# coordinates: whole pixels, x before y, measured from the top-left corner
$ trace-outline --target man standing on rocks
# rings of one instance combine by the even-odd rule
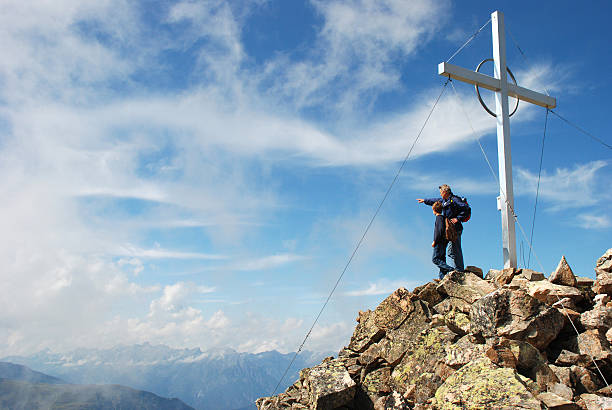
[[[416,201],[431,206],[439,200],[442,204],[442,214],[450,223],[454,224],[455,230],[457,234],[457,238],[453,241],[449,241],[448,248],[448,256],[452,259],[455,270],[464,271],[464,264],[461,243],[461,237],[463,229],[461,221],[468,217],[469,207],[461,198],[453,194],[449,185],[444,184],[439,186],[440,198],[420,198]]]

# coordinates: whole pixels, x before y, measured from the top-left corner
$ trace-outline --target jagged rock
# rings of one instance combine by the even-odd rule
[[[612,294],[612,273],[596,268],[596,276],[597,276],[592,288],[595,293],[600,294]]]
[[[369,310],[359,316],[359,323],[355,329],[355,330],[349,344],[348,349],[358,353],[364,351],[367,347],[373,343],[375,343],[384,337],[385,331],[376,326],[375,313]]]
[[[441,385],[443,381],[441,376],[445,376],[446,369],[435,366],[439,363],[443,363],[447,353],[447,349],[456,338],[456,334],[443,326],[428,329],[419,335],[414,346],[414,350],[404,356],[401,362],[396,366],[391,375],[393,388],[397,391],[404,391],[411,385],[416,385],[414,396],[415,401],[421,403],[425,402],[429,397],[432,397],[437,388]]]
[[[493,282],[498,275],[503,271],[495,269],[490,269],[485,276],[484,279],[489,281]]]
[[[604,387],[596,392],[599,396],[600,395],[608,397],[612,397],[612,386],[607,385],[609,386]]]
[[[452,271],[444,277],[444,278],[438,285],[438,290],[451,297],[460,299],[470,304],[481,298],[483,296],[495,290],[495,287],[485,280],[481,279],[471,272],[466,272]]]
[[[540,401],[536,399],[527,387],[529,383],[527,379],[519,374],[514,369],[497,367],[487,358],[482,358],[471,362],[464,366],[447,379],[435,393],[435,407],[444,410],[448,409],[483,408],[481,409],[498,408],[541,409]]]
[[[579,366],[571,366],[571,380],[577,394],[580,394],[585,392],[589,393],[593,393],[599,390],[604,386],[603,382],[600,377],[591,371],[583,367]]]
[[[558,378],[561,384],[562,383],[563,384],[571,387],[570,371],[569,367],[564,367],[550,364],[552,365],[548,365]]]
[[[549,280],[551,283],[568,286],[576,287],[576,278],[574,274],[566,259],[563,255],[555,271],[550,275]]]
[[[504,268],[500,273],[500,274],[495,277],[494,281],[497,286],[500,287],[510,283],[513,279],[516,276],[520,273],[520,269],[512,268]]]
[[[582,325],[587,329],[600,329],[606,331],[612,327],[612,307],[607,307],[600,303],[592,310],[582,313],[580,320]]]
[[[450,330],[457,334],[462,336],[466,334],[470,331],[470,320],[467,314],[457,310],[452,309],[443,316],[446,325]]]
[[[415,349],[415,345],[421,332],[428,327],[431,320],[430,312],[427,307],[422,301],[416,300],[408,317],[397,329],[393,329],[386,332],[386,336],[378,342],[370,345],[366,351],[362,353],[359,359],[361,364],[368,365],[380,358],[390,365],[395,366],[402,358],[407,351]]]
[[[577,288],[569,286],[554,284],[544,280],[545,281],[529,282],[527,285],[528,293],[533,297],[548,305],[552,305],[560,300],[564,298],[569,298],[577,303],[583,300],[583,295]]]
[[[413,292],[419,299],[427,302],[430,307],[435,306],[443,300],[443,296],[436,290],[437,285],[433,282],[428,282],[427,284],[421,287],[415,288]]]
[[[554,363],[558,366],[571,366],[575,365],[582,366],[588,366],[591,364],[591,360],[589,356],[585,354],[580,354],[576,353],[566,350],[562,350]]]
[[[597,329],[590,329],[577,336],[578,353],[586,355],[596,360],[612,359],[612,351],[610,351],[610,345],[603,332]]]
[[[400,326],[410,314],[414,308],[414,304],[412,302],[412,294],[404,288],[399,288],[384,300],[380,304],[374,311],[375,316],[374,319],[377,326],[378,327],[384,330],[395,329]]]
[[[553,385],[549,386],[549,392],[553,393],[568,400],[573,400],[573,393],[572,389],[565,384],[561,383],[554,383]]]
[[[350,404],[354,397],[356,390],[356,384],[350,376],[343,361],[338,359],[326,360],[323,363],[302,372],[301,377],[303,380],[303,389],[308,390],[308,404],[311,408],[323,410],[333,409]]]
[[[540,281],[545,279],[545,275],[543,273],[539,272],[529,269],[523,268],[518,276],[526,279],[529,281]]]
[[[375,402],[381,395],[385,395],[391,393],[391,386],[390,382],[391,368],[387,366],[377,369],[367,374],[361,383],[362,388],[369,397],[372,402]]]
[[[455,343],[450,345],[446,350],[447,353],[444,359],[444,363],[450,367],[458,369],[473,360],[484,357],[486,351],[488,346],[484,344],[475,344],[470,341],[470,337],[467,335],[462,337]]]
[[[595,302],[594,308],[605,307],[606,304],[611,301],[611,299],[610,295],[604,294],[598,294],[593,297],[594,304]]]
[[[481,268],[474,266],[469,265],[465,267],[465,271],[467,271],[473,273],[477,276],[482,279],[483,277],[483,271]]]
[[[517,340],[524,340],[530,343],[538,349],[545,349],[551,341],[556,338],[564,324],[563,315],[556,309],[548,307],[521,290],[500,289],[483,297],[472,305],[471,314],[471,333],[479,334],[486,338],[496,336],[504,337]]]
[[[581,400],[584,404],[583,409],[590,410],[608,410],[612,409],[612,398],[601,396],[594,394],[587,394],[589,393],[580,395]]]
[[[541,393],[536,397],[550,410],[580,410],[580,406],[575,403],[560,396],[554,393],[550,392],[544,392],[546,393]]]
[[[605,272],[612,273],[612,248],[610,248],[597,260],[596,264],[596,268],[601,270]]]
[[[612,328],[608,330],[605,335],[607,340],[608,340],[608,342],[612,344]]]
[[[444,316],[446,314],[452,310],[460,311],[464,313],[469,313],[471,309],[471,304],[461,299],[453,297],[448,297],[441,302],[434,306],[434,310],[438,313]]]
[[[576,286],[580,288],[585,287],[590,287],[594,284],[594,280],[592,278],[584,277],[577,276],[576,279],[577,281]]]
[[[494,363],[500,366],[514,368],[522,375],[528,377],[536,383],[539,391],[545,391],[551,386],[559,382],[558,378],[549,366],[545,357],[537,349],[527,342],[515,340],[503,339],[493,343],[486,353],[487,357]]]
[[[383,338],[387,330],[394,329],[401,325],[410,314],[414,308],[413,300],[413,295],[404,288],[399,288],[388,297],[373,311],[366,311],[359,315],[359,323],[354,332],[348,347],[352,351],[360,353],[364,351],[372,344],[377,342]]]
[[[405,410],[410,409],[409,403],[402,395],[397,392],[393,392],[389,395],[385,396],[379,398],[374,404],[374,410]]]

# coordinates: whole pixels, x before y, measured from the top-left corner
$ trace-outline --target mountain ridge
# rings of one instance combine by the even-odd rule
[[[241,353],[229,348],[214,349],[203,351],[199,348],[185,349],[176,349],[163,345],[145,343],[137,345],[120,345],[107,349],[83,348],[67,352],[57,353],[46,350],[27,356],[10,356],[0,359],[27,366],[71,383],[88,384],[117,384],[153,393],[163,397],[176,397],[197,409],[254,409],[255,398],[272,391],[294,354],[283,354],[276,351],[256,353]],[[330,353],[303,352],[297,360],[295,368],[310,366],[318,362]],[[297,377],[297,370],[293,370],[289,377]],[[289,386],[287,382],[282,388]]]

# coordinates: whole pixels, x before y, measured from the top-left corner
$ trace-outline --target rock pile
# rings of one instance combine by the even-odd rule
[[[481,269],[469,266],[466,272],[451,272],[441,281],[435,280],[410,292],[402,287],[389,296],[373,311],[359,312],[358,323],[348,346],[340,351],[337,358],[329,357],[319,365],[301,371],[299,380],[278,396],[257,399],[258,410],[288,409],[612,409],[612,390],[606,383],[612,381],[612,300],[612,248],[596,262],[596,280],[575,276],[564,257],[547,280],[542,273],[526,269],[490,270],[483,279]]]

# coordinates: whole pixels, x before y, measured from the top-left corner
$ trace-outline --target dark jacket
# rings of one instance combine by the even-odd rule
[[[463,228],[462,224],[459,219],[466,217],[467,206],[461,199],[461,198],[453,194],[451,194],[448,199],[445,200],[441,198],[430,198],[424,199],[424,203],[430,206],[434,204],[436,201],[440,201],[442,204],[442,215],[449,220],[453,218],[457,218],[458,222],[454,225],[457,232],[458,233],[462,232]]]
[[[445,232],[445,219],[443,215],[435,215],[434,235],[433,240],[437,246],[447,242]]]

